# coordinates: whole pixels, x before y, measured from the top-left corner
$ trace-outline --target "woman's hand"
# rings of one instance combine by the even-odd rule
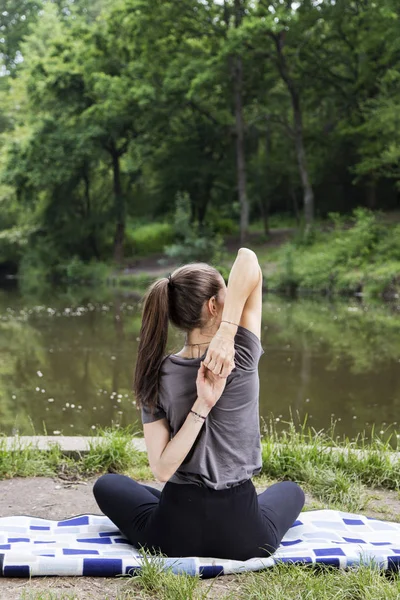
[[[234,367],[234,357],[235,353],[234,344],[234,337],[231,332],[225,332],[220,329],[214,336],[209,345],[206,356],[204,360],[204,364],[213,374],[223,378],[228,378]]]
[[[226,384],[226,378],[216,375],[205,366],[204,362],[201,362],[196,381],[198,399],[205,404],[206,407],[210,410],[216,404],[223,392]]]

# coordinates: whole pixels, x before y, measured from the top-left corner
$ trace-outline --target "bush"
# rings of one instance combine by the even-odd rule
[[[68,283],[75,284],[79,284],[83,283],[91,285],[101,282],[103,282],[107,279],[109,268],[104,263],[93,261],[86,263],[76,256],[66,260],[58,254],[52,243],[48,239],[44,238],[37,241],[33,248],[28,248],[22,258],[19,268],[19,283],[21,290],[24,294],[34,294],[41,293],[49,288],[51,284]]]
[[[104,263],[93,261],[86,263],[79,258],[75,256],[69,262],[59,265],[57,270],[59,279],[68,283],[80,283],[93,284],[106,281],[109,270],[108,266]]]
[[[177,242],[176,243],[165,247],[165,254],[169,257],[184,263],[194,262],[196,261],[213,263],[217,262],[220,263],[223,256],[223,241],[221,236],[215,234],[207,228],[190,222],[190,200],[187,194],[178,194],[176,202],[176,207],[174,219],[174,229]]]
[[[330,215],[334,227],[333,231],[316,234],[312,243],[309,239],[306,244],[300,238],[295,245],[291,244],[282,249],[279,267],[270,279],[271,286],[283,291],[313,291],[327,293],[353,294],[363,291],[375,296],[380,295],[394,296],[398,290],[400,278],[400,226],[390,227],[380,225],[374,213],[365,209],[356,209],[352,218],[353,226],[349,227],[348,222],[335,214]]]
[[[366,271],[365,278],[364,291],[370,295],[375,296],[381,296],[394,297],[400,293],[400,262],[392,260],[379,265],[373,265]]]
[[[14,264],[18,264],[24,250],[28,243],[28,239],[32,232],[32,229],[28,227],[13,227],[13,228],[0,231],[0,262],[4,263],[8,262]]]
[[[174,229],[170,224],[157,222],[134,227],[132,224],[127,227],[124,249],[126,256],[147,256],[152,254],[163,253],[164,247],[170,244],[174,241]]]
[[[51,282],[60,259],[59,255],[53,244],[45,238],[40,238],[34,246],[29,245],[26,249],[23,255],[20,263],[18,272],[19,280],[19,287],[24,294],[34,294],[48,289]]]
[[[359,208],[354,211],[354,226],[347,230],[335,228],[334,239],[335,244],[333,249],[335,264],[339,264],[353,267],[357,267],[363,264],[371,258],[378,243],[379,237],[383,235],[383,230],[377,223],[375,215],[370,211]]]
[[[239,227],[237,223],[231,218],[227,217],[220,217],[222,218],[213,219],[210,223],[210,227],[215,234],[225,235],[229,236],[230,235],[235,235],[239,233]]]

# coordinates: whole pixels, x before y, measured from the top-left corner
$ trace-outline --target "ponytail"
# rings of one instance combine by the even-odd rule
[[[158,396],[160,367],[166,350],[168,332],[169,310],[169,280],[165,278],[157,281],[150,287],[144,302],[137,361],[134,378],[134,390],[139,408],[145,406],[154,412],[157,402]]]

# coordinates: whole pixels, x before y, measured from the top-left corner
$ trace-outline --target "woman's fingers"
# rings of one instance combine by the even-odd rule
[[[230,373],[234,367],[234,353],[225,354],[225,352],[217,354],[213,352],[207,354],[204,360],[204,364],[206,368],[214,374],[223,377],[227,377]]]
[[[215,372],[215,369],[218,363],[217,358],[212,355],[211,355],[209,360],[207,363],[207,356],[205,360],[205,365],[210,371]]]
[[[220,374],[220,377],[225,378],[226,378],[229,376],[233,369],[235,365],[233,360],[226,359],[228,360],[225,360],[223,367]]]
[[[201,382],[204,381],[205,378],[206,368],[203,362],[202,363],[201,361],[200,366],[198,371],[197,380]]]

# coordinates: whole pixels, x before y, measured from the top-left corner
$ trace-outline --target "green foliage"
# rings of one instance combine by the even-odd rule
[[[236,235],[239,212],[235,138],[237,120],[234,108],[239,88],[242,110],[247,191],[251,218],[267,231],[269,212],[271,227],[295,227],[301,211],[305,172],[314,191],[318,215],[323,218],[329,211],[346,212],[366,203],[383,209],[398,207],[400,73],[398,23],[400,14],[395,0],[356,4],[343,2],[264,3],[245,0],[223,2],[188,0],[146,3],[142,0],[51,2],[31,0],[4,0],[0,13],[2,74],[0,87],[0,264],[20,264],[26,282],[30,264],[32,282],[72,260],[72,271],[79,271],[74,256],[84,262],[122,260],[122,249],[137,257],[159,252],[167,245],[169,255],[179,260],[214,260],[221,252],[218,237]],[[286,265],[282,288],[298,283],[301,288],[354,290],[369,285],[369,271],[359,281],[347,273],[371,260],[379,270],[385,260],[397,260],[392,251],[393,242],[379,246],[385,235],[365,217],[358,216],[352,235],[337,234],[332,282],[318,272],[324,265],[329,272],[332,263],[315,231],[298,236],[292,267]],[[190,227],[176,242],[163,220],[171,213],[171,198],[184,193],[190,198]],[[40,256],[44,238],[53,256],[42,261],[31,260],[29,255]],[[318,250],[320,257],[308,258],[306,249]],[[130,225],[140,218],[149,225],[135,228]],[[303,256],[307,267],[302,274],[297,258]],[[381,274],[382,285],[394,285]],[[379,263],[377,255],[386,252],[390,253]],[[243,70],[232,69],[237,60]]]
[[[262,444],[263,474],[275,479],[283,479],[287,478],[307,486],[317,498],[332,505],[345,506],[350,511],[358,511],[364,508],[366,499],[363,493],[362,485],[381,487],[398,490],[400,485],[400,461],[391,446],[390,441],[384,442],[377,436],[368,442],[363,435],[351,443],[347,440],[340,441],[334,434],[334,427],[331,432],[316,432],[304,422],[298,429],[292,421],[285,430],[278,432],[271,420]]]
[[[93,260],[89,262],[85,262],[76,256],[72,257],[65,262],[54,245],[53,240],[44,238],[36,241],[34,244],[28,245],[27,250],[23,256],[20,264],[19,273],[20,289],[27,294],[35,294],[46,289],[52,284],[78,284],[93,285],[102,283],[107,279],[110,269],[106,264]]]
[[[373,212],[363,209],[357,209],[354,213],[352,225],[344,224],[342,219],[333,214],[334,227],[333,231],[318,235],[314,243],[305,245],[289,245],[282,250],[280,266],[270,279],[270,283],[283,291],[296,288],[299,292],[306,291],[351,294],[362,291],[375,296],[395,294],[397,288],[400,271],[400,263],[399,259],[400,245],[399,226],[383,226]]]
[[[107,429],[97,431],[100,436],[89,442],[89,452],[83,457],[82,462],[83,470],[89,474],[101,472],[118,472],[125,471],[137,465],[140,460],[139,453],[132,446],[132,440],[134,433],[132,429],[107,428]]]
[[[154,254],[159,254],[163,252],[165,246],[171,244],[174,240],[174,231],[172,226],[167,223],[158,223],[156,222],[135,227],[133,224],[129,226],[126,232],[125,243],[125,254],[128,256],[148,256]]]
[[[64,264],[58,265],[57,272],[59,280],[66,283],[81,284],[98,284],[105,281],[109,272],[109,267],[103,263],[92,261],[88,263],[83,262],[82,260],[75,256],[71,260]]]
[[[9,229],[0,230],[0,264],[3,262],[10,262],[16,264],[18,264],[28,243],[29,237],[32,232],[32,229],[26,227],[16,226]]]
[[[51,449],[46,451],[39,450],[33,445],[22,444],[17,436],[11,447],[7,447],[5,438],[0,436],[0,479],[13,477],[48,476],[53,476],[60,472],[74,476],[87,476],[107,472],[126,472],[136,479],[151,479],[152,475],[149,467],[146,453],[137,451],[132,444],[132,440],[135,434],[132,427],[124,429],[111,428],[95,431],[96,435],[89,444],[89,450],[81,456],[68,458],[63,454],[58,444],[52,445]]]
[[[59,466],[66,460],[63,456],[58,445],[54,445],[50,451],[44,452],[31,445],[22,444],[17,437],[11,447],[7,447],[5,438],[0,437],[0,479],[9,478],[17,476],[21,477],[40,476],[51,476],[55,474]]]
[[[176,201],[176,207],[174,219],[174,230],[177,243],[166,247],[165,250],[166,255],[180,262],[194,262],[196,261],[214,263],[219,263],[222,257],[223,251],[223,243],[222,238],[206,228],[196,224],[192,224],[190,218],[190,200],[187,194],[178,194]]]
[[[239,594],[234,597],[249,600],[281,600],[288,597],[292,600],[336,600],[340,598],[344,600],[396,600],[400,592],[400,580],[397,576],[393,578],[382,575],[382,571],[373,564],[363,564],[357,568],[345,570],[327,567],[320,565],[315,569],[305,566],[282,563],[273,568],[243,576]]]
[[[143,591],[155,597],[165,600],[205,600],[208,596],[208,591],[203,591],[199,589],[200,576],[194,576],[183,573],[177,575],[173,572],[172,567],[166,568],[164,563],[166,557],[160,554],[145,552],[141,552],[141,569],[137,574],[138,580],[135,579],[134,583],[139,584]]]

